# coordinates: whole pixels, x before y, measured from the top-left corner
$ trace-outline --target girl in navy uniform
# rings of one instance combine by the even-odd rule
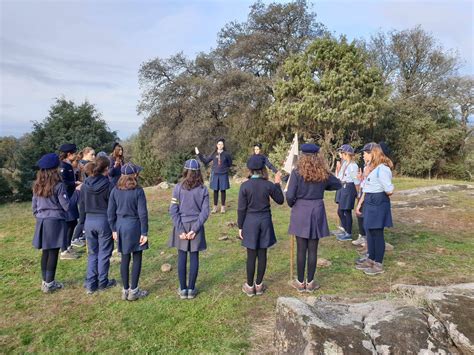
[[[384,272],[382,265],[385,251],[384,228],[393,226],[391,211],[390,196],[393,194],[394,188],[392,181],[392,174],[393,164],[389,158],[384,154],[379,144],[374,143],[370,143],[365,145],[362,150],[364,153],[364,160],[370,161],[370,171],[364,184],[364,192],[361,199],[358,204],[356,213],[359,213],[363,203],[363,211],[364,227],[367,235],[368,259],[358,264],[356,268],[363,271],[368,275],[376,275]]]
[[[338,240],[343,241],[352,240],[352,226],[353,222],[352,217],[352,211],[354,208],[356,198],[358,193],[360,181],[357,177],[359,168],[357,164],[354,160],[355,153],[353,148],[347,144],[343,144],[338,150],[343,160],[343,164],[339,170],[337,176],[342,184],[342,188],[336,191],[336,202],[338,205],[338,214],[343,232],[336,234]]]
[[[169,212],[173,221],[174,227],[169,240],[169,246],[178,248],[178,271],[180,287],[178,293],[181,299],[191,299],[195,298],[197,291],[195,286],[199,267],[199,252],[207,249],[205,235],[204,224],[209,216],[209,194],[207,189],[204,185],[199,163],[196,159],[192,159],[185,162],[183,176],[183,180],[174,187]],[[190,266],[188,284],[186,278],[187,258],[188,252],[190,257]]]
[[[122,299],[132,301],[148,296],[148,291],[139,289],[138,285],[142,261],[142,251],[148,249],[148,216],[146,199],[144,191],[138,184],[138,175],[142,168],[131,163],[122,165],[120,178],[109,196],[108,215],[109,223],[112,231],[113,239],[118,241],[118,249],[121,254],[121,265],[120,269],[123,284]],[[130,264],[132,258],[133,262],[131,280],[129,283]]]
[[[221,213],[225,213],[226,191],[230,188],[229,177],[229,171],[232,165],[232,159],[229,153],[225,149],[225,140],[221,138],[217,142],[215,152],[207,157],[201,154],[196,146],[195,151],[200,160],[207,165],[212,161],[211,175],[210,180],[210,187],[213,191],[213,199],[214,205],[211,213],[217,213],[217,207],[218,203],[219,191],[221,192]]]
[[[247,296],[260,295],[265,291],[263,279],[266,270],[267,256],[267,249],[276,243],[276,239],[272,221],[270,206],[270,197],[280,205],[284,203],[284,196],[280,186],[281,180],[281,176],[278,172],[275,176],[275,183],[268,181],[268,176],[266,171],[264,158],[260,155],[253,155],[248,159],[247,164],[250,174],[250,178],[240,186],[238,201],[238,218],[239,236],[242,240],[242,244],[247,250],[247,282],[243,285],[242,290]],[[254,284],[255,271],[257,258],[258,264],[256,279]]]
[[[67,224],[67,243],[65,248],[63,248],[60,256],[61,260],[67,260],[76,259],[79,257],[73,250],[71,245],[72,239],[79,215],[77,204],[79,193],[75,191],[77,186],[81,185],[81,182],[77,181],[72,163],[76,158],[76,153],[77,149],[75,144],[66,143],[60,146],[59,150],[60,152],[60,171],[63,182],[65,184],[70,204],[66,220]]]
[[[116,185],[121,175],[121,169],[124,163],[123,148],[120,144],[116,142],[113,146],[113,150],[110,156],[110,160],[109,177],[111,181],[114,185]]]
[[[107,217],[108,201],[113,185],[108,178],[109,159],[105,157],[101,157],[92,162],[88,163],[92,173],[85,181],[81,189],[79,203],[79,210],[80,214],[79,225],[84,226],[88,247],[88,260],[85,286],[89,294],[98,290],[102,290],[116,285],[116,280],[108,278],[110,263],[110,259],[113,249],[113,244],[112,234]]]
[[[320,287],[314,279],[317,260],[318,239],[329,236],[329,232],[325,208],[323,199],[325,190],[337,190],[342,187],[341,182],[334,176],[330,172],[324,157],[319,152],[319,146],[312,144],[303,144],[301,148],[302,154],[298,160],[297,168],[292,171],[289,180],[286,195],[287,202],[291,209],[290,223],[288,233],[296,236],[297,248],[297,280],[292,280],[292,286],[300,292],[311,292]],[[304,277],[306,260],[307,258],[307,278],[305,283]]]
[[[33,240],[33,246],[38,249],[42,249],[41,269],[42,273],[42,283],[41,290],[46,293],[49,293],[64,287],[61,283],[55,281],[55,276],[60,248],[65,248],[67,243],[67,228],[66,219],[69,206],[69,200],[65,185],[62,183],[58,168],[60,161],[58,156],[53,153],[44,155],[37,164],[40,169],[37,173],[37,176],[33,186],[32,211],[36,219],[36,225]]]
[[[263,154],[262,149],[262,144],[260,143],[255,143],[253,148],[254,150],[254,154],[257,155],[261,155],[264,160],[265,166],[269,169],[270,169],[275,175],[278,171],[274,165],[269,161],[268,157]]]

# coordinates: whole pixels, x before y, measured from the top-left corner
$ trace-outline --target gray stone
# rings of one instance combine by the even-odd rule
[[[171,265],[168,263],[166,263],[161,266],[161,271],[164,272],[170,272],[172,269]]]
[[[161,183],[157,185],[160,189],[169,189],[170,187],[170,185],[165,181],[161,182]]]

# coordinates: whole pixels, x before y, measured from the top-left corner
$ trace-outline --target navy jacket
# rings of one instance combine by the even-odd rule
[[[264,162],[266,167],[272,171],[273,173],[277,173],[278,171],[278,169],[269,161],[268,157],[262,154],[258,154],[260,155],[264,158]]]
[[[67,192],[69,198],[71,198],[75,190],[76,186],[75,181],[76,183],[75,173],[73,168],[71,164],[63,161],[61,161],[59,167],[60,165],[60,174],[64,184],[65,184]]]
[[[220,155],[220,165],[219,162],[219,155],[216,151],[208,157],[204,156],[203,154],[199,154],[198,157],[203,163],[207,165],[212,161],[213,162],[212,169],[213,174],[221,175],[224,174],[228,174],[229,170],[232,165],[232,159],[230,155],[227,151],[223,151]]]
[[[84,223],[87,213],[100,214],[107,216],[108,202],[110,193],[113,187],[113,185],[106,176],[102,175],[97,176],[91,176],[87,178],[81,188],[79,202],[79,223]]]
[[[109,172],[108,172],[110,180],[114,185],[116,185],[121,175],[121,164],[117,167],[115,167],[115,158],[112,158],[111,156],[110,161]]]
[[[253,213],[270,212],[270,197],[278,204],[284,204],[284,196],[280,184],[275,184],[262,178],[251,178],[243,183],[240,188],[238,200],[238,228],[242,230],[245,219],[247,213]]]
[[[329,180],[322,182],[305,182],[302,176],[301,177],[295,168],[291,173],[288,184],[286,195],[286,199],[289,207],[293,207],[297,199],[314,200],[323,199],[325,190],[331,191],[340,189],[342,185],[339,179],[332,175],[329,175]]]
[[[108,210],[107,212],[110,226],[113,232],[117,231],[117,219],[130,218],[139,219],[141,227],[141,235],[147,236],[148,232],[148,215],[146,199],[144,191],[140,186],[132,190],[120,190],[115,187],[112,191],[109,198]]]
[[[67,216],[67,212],[70,206],[70,202],[64,183],[60,182],[55,185],[53,191],[53,195],[49,197],[40,197],[33,194],[32,203],[32,209],[33,215],[37,218],[42,218],[61,219],[66,220]]]

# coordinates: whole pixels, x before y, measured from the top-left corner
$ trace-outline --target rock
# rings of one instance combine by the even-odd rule
[[[402,267],[407,265],[405,264],[407,263],[398,261],[397,263],[396,261],[397,266],[401,266]]]
[[[230,238],[227,236],[222,236],[217,239],[220,241],[228,240]]]
[[[166,253],[163,251],[159,253],[161,254],[159,255],[164,255]]]
[[[464,184],[466,185],[458,184],[443,184],[445,185],[440,185],[424,187],[406,190],[404,190],[397,192],[397,195],[415,196],[425,194],[430,194],[434,192],[444,192],[457,191],[470,190],[474,189],[474,185],[470,184]]]
[[[157,188],[164,189],[169,189],[170,187],[170,185],[165,181],[164,181],[157,185],[159,187]]]
[[[166,263],[161,266],[161,271],[164,272],[170,272],[172,269],[171,265],[168,263]]]
[[[394,249],[393,245],[389,244],[391,243],[385,242],[385,251],[393,251]]]
[[[317,261],[317,267],[328,267],[332,265],[331,261],[328,260],[323,258],[318,258]]]

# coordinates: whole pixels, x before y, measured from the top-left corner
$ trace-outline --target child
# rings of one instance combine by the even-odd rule
[[[123,148],[119,143],[115,142],[113,146],[113,150],[111,154],[110,155],[110,160],[109,177],[111,182],[115,185],[116,185],[120,177],[121,173],[121,169],[124,163]]]
[[[269,169],[275,174],[276,174],[278,170],[276,168],[269,160],[268,157],[263,154],[262,149],[262,144],[260,143],[255,143],[254,146],[254,154],[256,155],[260,155],[262,156],[264,160],[265,166]]]
[[[316,269],[318,244],[320,239],[330,235],[329,231],[323,198],[325,190],[339,190],[342,186],[340,181],[330,173],[325,158],[319,153],[320,147],[314,144],[303,144],[301,148],[302,154],[297,163],[297,168],[291,172],[286,195],[287,202],[291,209],[290,223],[288,233],[296,236],[297,248],[297,280],[292,280],[292,286],[299,292],[312,292],[320,287],[314,279]],[[304,281],[306,259],[307,257],[307,279]]]
[[[175,186],[172,197],[169,212],[172,218],[174,226],[169,242],[169,247],[176,247],[178,250],[178,271],[180,287],[178,293],[181,299],[193,299],[197,294],[197,290],[195,286],[199,267],[199,252],[207,249],[206,243],[204,225],[209,215],[209,194],[207,189],[204,185],[199,162],[195,159],[190,159],[185,162],[182,181]],[[188,284],[186,281],[186,268],[188,251],[190,256],[190,266]]]
[[[263,279],[266,270],[267,256],[267,249],[276,243],[276,239],[272,221],[270,206],[270,197],[280,205],[284,203],[284,196],[280,186],[281,180],[281,173],[275,174],[275,183],[268,181],[268,176],[266,171],[264,158],[260,155],[253,155],[248,159],[247,164],[250,175],[249,179],[241,185],[239,193],[238,204],[238,218],[239,236],[242,241],[242,245],[247,248],[247,282],[243,285],[242,290],[247,296],[262,295],[265,290]],[[255,270],[257,258],[258,262],[257,276],[254,285]]]
[[[341,226],[343,231],[336,234],[338,240],[343,241],[352,240],[352,210],[354,206],[358,191],[360,182],[357,177],[359,168],[358,167],[354,160],[355,154],[354,150],[349,144],[345,144],[337,149],[343,160],[343,164],[338,173],[338,177],[342,184],[342,188],[336,192],[336,202],[338,205],[338,215],[340,219]]]
[[[148,291],[139,289],[138,285],[141,270],[142,258],[142,251],[148,249],[148,216],[146,199],[144,191],[138,184],[138,176],[142,168],[131,163],[127,163],[121,167],[121,175],[109,198],[108,211],[108,218],[114,240],[118,241],[118,248],[121,255],[121,265],[120,269],[123,284],[122,299],[132,301],[148,296]],[[131,285],[129,281],[130,262],[133,257],[133,263],[131,279]]]
[[[109,196],[113,186],[108,178],[109,158],[100,157],[93,162],[88,163],[91,170],[91,175],[87,177],[81,189],[79,203],[79,210],[80,214],[79,225],[84,226],[88,248],[88,260],[85,287],[89,295],[98,290],[103,290],[112,287],[116,285],[116,280],[108,278],[110,263],[113,247],[112,233],[110,229],[107,214]]]
[[[41,290],[45,293],[49,293],[59,289],[63,288],[63,284],[55,281],[55,276],[60,248],[65,248],[67,243],[67,228],[66,219],[69,206],[69,200],[65,185],[62,183],[58,168],[60,161],[58,155],[51,153],[41,157],[37,164],[40,169],[37,173],[37,177],[33,185],[32,212],[36,219],[36,225],[33,240],[33,246],[38,249],[42,249],[41,269],[42,271],[42,283]]]
[[[212,166],[210,181],[210,187],[214,192],[213,196],[214,198],[214,206],[211,213],[217,213],[219,190],[221,193],[221,214],[226,212],[225,204],[226,202],[226,190],[230,189],[229,176],[229,171],[232,165],[232,159],[229,153],[225,149],[225,140],[221,138],[217,140],[216,149],[210,156],[206,157],[200,153],[198,148],[195,146],[195,151],[199,159],[206,165],[212,161],[213,165]]]
[[[361,199],[358,204],[356,212],[359,214],[363,203],[363,209],[364,227],[367,235],[368,259],[359,263],[356,268],[363,271],[368,275],[376,275],[384,272],[382,264],[385,250],[384,228],[393,226],[390,201],[389,196],[393,195],[394,188],[392,181],[392,174],[393,164],[389,158],[384,154],[380,146],[375,143],[370,143],[365,145],[362,150],[364,153],[364,160],[370,161],[371,172],[368,175],[364,184],[364,192]]]

